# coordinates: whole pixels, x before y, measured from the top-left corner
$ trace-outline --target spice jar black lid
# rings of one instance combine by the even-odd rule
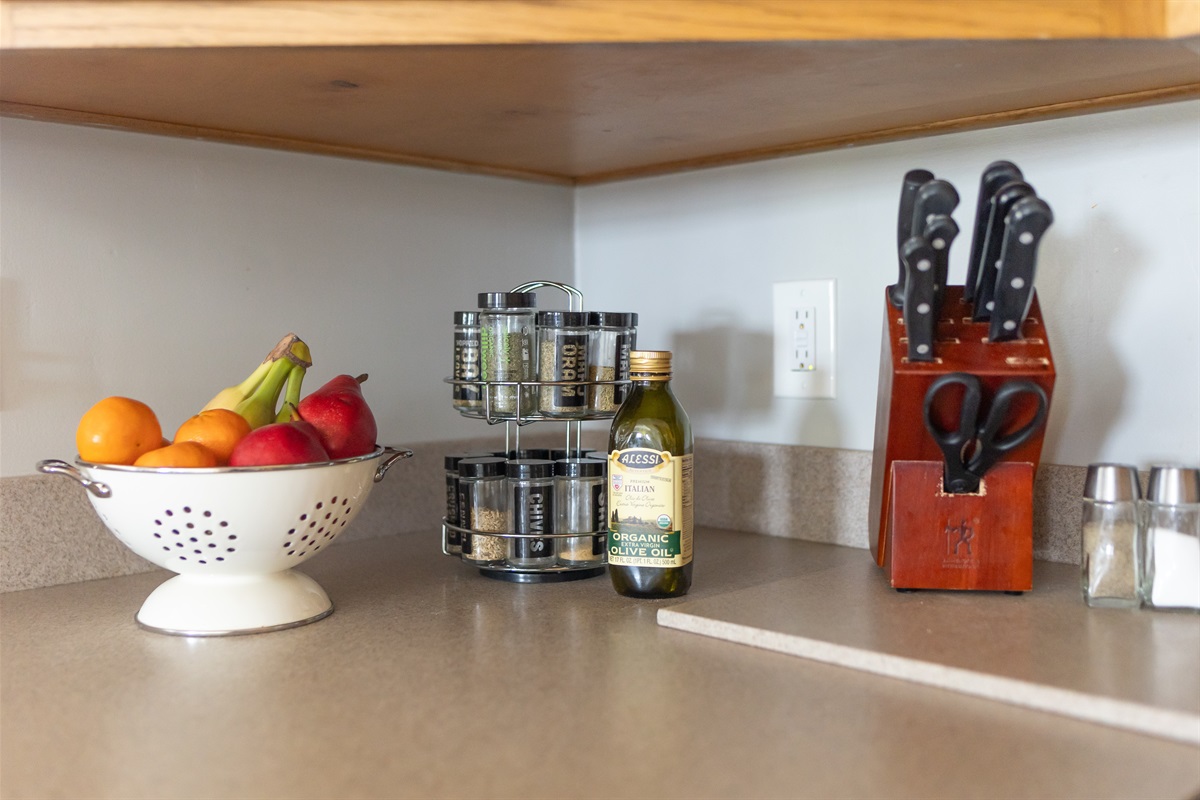
[[[504,475],[506,459],[492,456],[464,458],[458,464],[460,477],[470,477],[474,478],[489,477],[499,477]]]
[[[510,460],[539,459],[551,459],[552,450],[545,448],[534,448],[528,449],[501,451],[494,451],[491,455],[503,457]]]
[[[491,453],[476,451],[474,452],[452,453],[445,457],[445,465],[446,469],[458,469],[458,462],[461,462],[463,458],[480,458],[493,455]]]
[[[478,325],[478,311],[456,311],[453,316],[455,325]]]
[[[636,327],[638,323],[638,316],[636,313],[618,312],[604,312],[594,311],[589,313],[589,324],[607,327]]]
[[[598,477],[604,474],[606,463],[602,460],[591,458],[566,458],[555,461],[555,472],[557,476],[573,478],[578,477]]]
[[[538,311],[535,322],[540,326],[557,328],[580,327],[586,327],[589,322],[589,314],[585,312],[554,310],[550,311]]]
[[[536,295],[531,292],[486,292],[478,294],[478,306],[482,309],[499,309],[510,308],[531,309],[536,307]]]
[[[528,479],[549,478],[554,476],[554,462],[547,459],[515,459],[507,461],[506,469],[507,477],[519,479]]]

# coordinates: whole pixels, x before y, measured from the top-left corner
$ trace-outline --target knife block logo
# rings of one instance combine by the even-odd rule
[[[973,556],[972,543],[975,537],[975,529],[963,518],[956,526],[947,521],[945,529],[947,547],[946,556],[957,557],[963,556],[968,557]]]

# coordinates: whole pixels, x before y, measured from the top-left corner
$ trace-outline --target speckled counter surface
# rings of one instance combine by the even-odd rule
[[[326,588],[338,609],[331,617],[307,627],[253,636],[192,640],[144,632],[132,622],[137,606],[166,573],[157,572],[5,594],[0,600],[0,795],[6,798],[680,797],[934,798],[939,797],[1193,797],[1200,788],[1200,750],[1188,745],[669,629],[656,624],[656,612],[681,601],[635,601],[615,596],[605,578],[556,585],[514,585],[490,580],[439,553],[433,530],[425,535],[391,536],[339,545],[303,568]],[[697,532],[696,584],[688,603],[844,567],[868,557],[862,550],[706,529]],[[1011,635],[1002,618],[990,630],[995,637]]]

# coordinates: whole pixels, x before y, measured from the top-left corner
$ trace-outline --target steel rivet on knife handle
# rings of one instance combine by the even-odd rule
[[[1020,338],[1022,324],[1032,301],[1038,246],[1045,232],[1053,222],[1051,208],[1037,196],[1027,196],[1016,201],[1006,216],[1005,231],[995,287],[995,301],[989,327],[989,341],[994,342],[1010,341]]]
[[[959,227],[949,215],[937,214],[929,217],[921,234],[934,250],[935,296],[934,309],[935,321],[941,318],[944,295],[948,280],[949,258],[950,248],[959,232]]]
[[[1005,185],[992,199],[987,234],[980,263],[972,316],[973,321],[978,322],[990,320],[994,296],[998,262],[1000,258],[1005,229],[1005,220],[1014,203],[1023,197],[1035,195],[1034,189],[1025,181],[1012,181]]]
[[[934,338],[936,327],[935,305],[936,301],[935,251],[932,245],[921,236],[914,236],[906,241],[901,251],[906,267],[906,277],[902,311],[907,337],[907,355],[910,362],[930,362],[934,360]]]
[[[987,236],[992,200],[1002,187],[1011,182],[1024,179],[1021,170],[1014,164],[1008,161],[1001,160],[993,162],[987,166],[981,176],[967,275],[964,285],[963,300],[973,300],[977,289],[980,265]]]
[[[903,259],[899,252],[906,240],[915,233],[920,233],[911,229],[917,192],[921,186],[934,178],[933,172],[923,169],[913,169],[905,174],[902,185],[899,207],[897,230],[897,249],[899,273],[897,283],[888,288],[888,299],[894,307],[901,307],[905,281],[905,267]]]

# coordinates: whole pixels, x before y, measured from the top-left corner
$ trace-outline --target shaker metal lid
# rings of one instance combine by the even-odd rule
[[[478,306],[482,309],[504,309],[508,308],[523,309],[531,309],[536,307],[536,294],[529,292],[486,292],[478,294]]]
[[[1084,485],[1083,498],[1103,502],[1137,501],[1140,497],[1140,486],[1136,468],[1130,465],[1110,463],[1095,463],[1088,466]]]
[[[1200,468],[1192,468],[1175,465],[1156,465],[1151,467],[1147,487],[1147,499],[1155,503],[1166,505],[1176,505],[1200,503]]]
[[[455,311],[453,317],[454,325],[478,325],[478,311]]]

